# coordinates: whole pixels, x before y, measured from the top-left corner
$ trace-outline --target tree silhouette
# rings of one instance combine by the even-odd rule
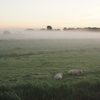
[[[47,26],[47,30],[52,30],[52,26]]]
[[[64,26],[63,30],[67,30],[66,26],[65,28]]]
[[[10,34],[10,32],[6,30],[6,31],[3,32],[3,34]]]

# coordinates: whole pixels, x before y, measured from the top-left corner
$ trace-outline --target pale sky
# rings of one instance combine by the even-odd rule
[[[55,28],[66,27],[89,27],[87,26],[94,27],[100,27],[100,0],[0,0],[0,28],[46,28],[47,25],[50,25]]]

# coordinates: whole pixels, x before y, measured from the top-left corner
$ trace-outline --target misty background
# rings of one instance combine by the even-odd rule
[[[0,31],[0,40],[7,39],[100,39],[100,32],[96,32],[92,31],[94,32],[88,31],[33,31],[19,30],[14,30],[10,31],[10,34],[3,34],[3,31]]]

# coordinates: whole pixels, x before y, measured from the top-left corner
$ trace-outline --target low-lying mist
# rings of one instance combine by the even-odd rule
[[[0,40],[7,39],[100,39],[100,32],[95,32],[81,31],[20,31],[16,32],[10,32],[10,34],[5,34],[1,33],[0,36]]]

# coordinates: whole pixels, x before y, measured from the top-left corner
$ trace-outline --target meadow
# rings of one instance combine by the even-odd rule
[[[100,100],[100,40],[98,39],[26,39],[20,40],[22,39],[16,40],[11,39],[9,40],[0,40],[0,100]],[[80,69],[84,71],[84,74],[80,76],[72,76],[68,75],[68,71],[72,69]],[[60,72],[64,74],[63,79],[59,80],[52,79],[54,75]]]

